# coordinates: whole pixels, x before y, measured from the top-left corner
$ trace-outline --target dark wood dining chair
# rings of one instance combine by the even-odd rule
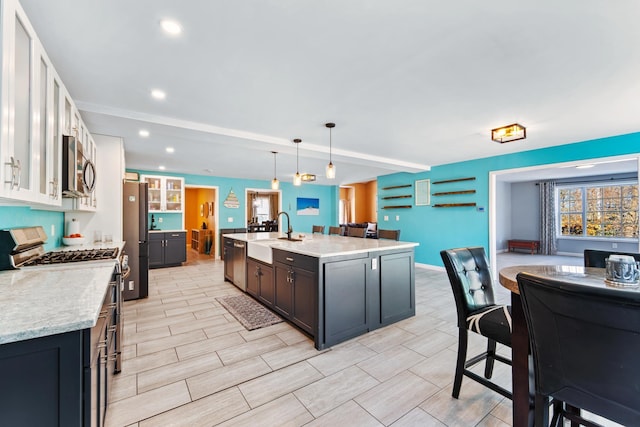
[[[342,227],[331,226],[330,225],[328,234],[331,235],[342,235]]]
[[[440,252],[453,292],[457,310],[459,339],[456,367],[452,395],[457,400],[462,383],[463,375],[470,378],[512,400],[512,393],[490,380],[492,376],[495,359],[511,366],[511,360],[496,353],[496,342],[511,347],[511,307],[507,305],[499,305],[494,302],[493,283],[487,258],[483,247],[470,247],[445,250]],[[487,338],[487,350],[467,360],[468,334],[469,330]],[[485,359],[484,378],[468,369]]]
[[[367,228],[353,227],[348,227],[347,230],[347,236],[351,237],[355,237],[366,238],[366,236]]]
[[[535,426],[548,426],[548,398],[556,399],[552,425],[562,426],[565,418],[574,425],[599,426],[579,416],[581,409],[626,426],[640,426],[640,365],[637,358],[640,353],[640,291],[601,286],[590,286],[550,279],[520,272],[516,277],[529,332],[529,339],[534,362],[536,395]]]
[[[640,261],[640,254],[638,253],[621,252],[613,251],[606,251],[590,249],[585,249],[583,254],[585,267],[589,267],[606,268],[606,259],[611,255],[626,255],[634,257],[635,261]]]
[[[312,228],[312,233],[317,233],[324,234],[325,226],[315,225],[313,225]]]
[[[394,240],[398,241],[399,239],[400,234],[400,230],[390,230],[378,229],[377,234],[378,239],[387,239]]]

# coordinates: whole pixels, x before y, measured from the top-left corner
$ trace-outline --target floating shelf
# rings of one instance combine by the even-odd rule
[[[383,187],[382,190],[388,190],[402,188],[407,188],[412,187],[412,184],[407,184],[403,185],[399,185],[395,186]]]
[[[414,196],[410,195],[398,195],[396,196],[386,196],[381,198],[385,200],[392,199],[411,198]]]
[[[439,204],[434,204],[433,207],[441,208],[460,207],[471,207],[476,206],[475,202],[471,203],[459,203]]]
[[[462,190],[460,191],[455,191],[443,192],[433,193],[432,195],[434,196],[451,195],[468,194],[472,194],[476,193],[476,190]]]
[[[397,209],[412,208],[412,205],[397,205],[393,206],[383,206],[382,209]]]
[[[456,182],[469,181],[476,180],[476,178],[474,177],[466,177],[468,178],[464,178],[452,179],[448,180],[436,181],[432,182],[432,184],[440,184]]]

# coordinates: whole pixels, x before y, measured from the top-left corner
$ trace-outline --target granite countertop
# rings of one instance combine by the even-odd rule
[[[334,256],[346,255],[394,249],[408,249],[419,245],[418,243],[379,239],[373,239],[339,236],[292,232],[292,238],[303,239],[299,241],[277,240],[281,237],[286,237],[286,234],[278,232],[270,233],[244,233],[228,234],[224,237],[256,244],[269,246],[274,249],[278,249],[319,258]]]
[[[71,263],[42,267],[30,267],[17,270],[0,271],[0,344],[8,343],[94,327],[96,323],[113,273],[115,260],[105,260],[79,263]]]

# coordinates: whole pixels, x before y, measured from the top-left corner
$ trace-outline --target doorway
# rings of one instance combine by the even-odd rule
[[[558,179],[563,180],[626,173],[635,174],[636,178],[640,178],[640,158],[636,155],[623,155],[602,158],[581,160],[495,171],[489,171],[489,257],[494,277],[498,277],[497,263],[492,260],[497,260],[498,246],[498,237],[504,226],[510,227],[510,219],[505,217],[504,209],[498,209],[510,204],[510,200],[504,200],[510,196],[505,196],[504,185],[520,182],[532,182],[539,180]],[[587,164],[590,168],[584,168]],[[640,251],[640,240],[638,246]]]
[[[281,210],[281,190],[261,189],[247,188],[245,191],[246,211],[245,216],[245,223],[249,229],[251,225],[255,226],[273,221],[278,221],[278,214]],[[269,229],[254,228],[257,230],[264,231],[269,231]]]
[[[340,224],[369,222],[370,223],[377,223],[377,180],[372,180],[367,182],[356,183],[340,186],[340,193],[339,210],[338,215]]]
[[[187,185],[185,188],[185,202],[184,221],[187,234],[187,251],[193,251],[198,254],[212,257],[214,259],[219,256],[216,241],[218,226],[218,186],[191,186]]]

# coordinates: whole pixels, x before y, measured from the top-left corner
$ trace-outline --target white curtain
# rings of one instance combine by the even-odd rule
[[[342,210],[341,215],[342,219],[342,223],[346,224],[351,222],[351,205],[350,200],[346,199],[341,199],[341,206]]]
[[[541,211],[540,214],[540,254],[551,255],[557,253],[557,245],[555,233],[556,227],[555,191],[556,181],[544,181],[539,182],[540,204]]]

